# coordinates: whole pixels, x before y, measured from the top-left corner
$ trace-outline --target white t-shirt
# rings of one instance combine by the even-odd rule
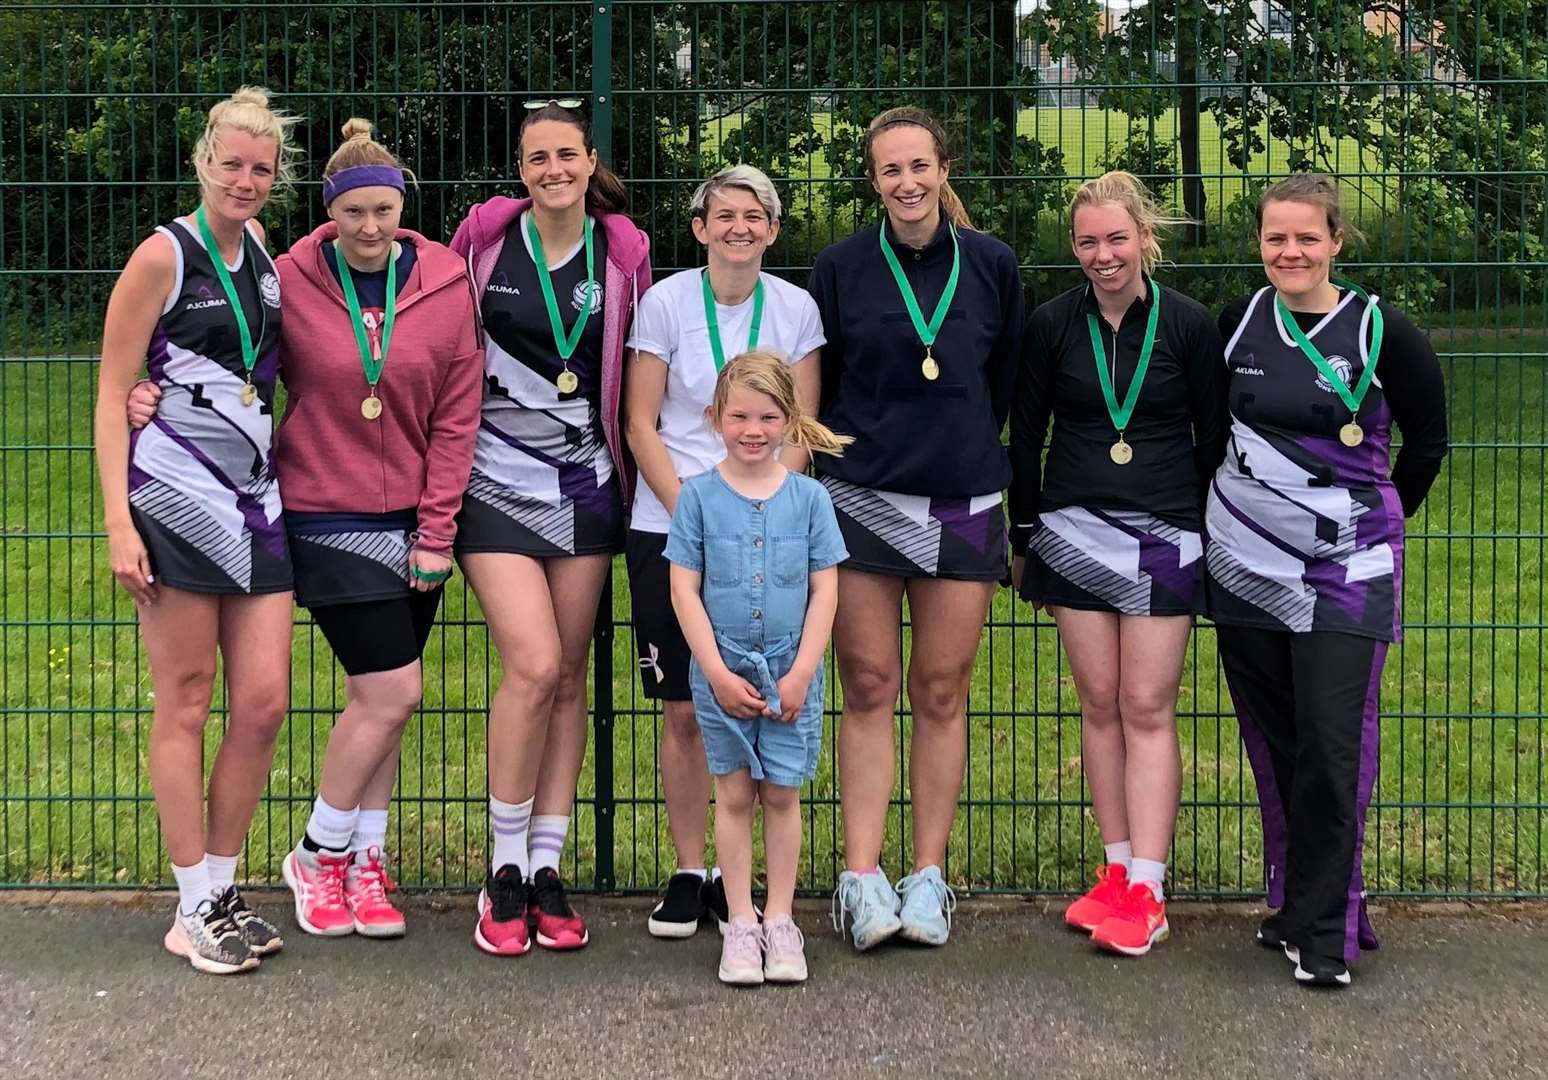
[[[700,268],[678,272],[656,283],[640,298],[627,347],[657,356],[669,366],[658,430],[679,478],[684,480],[712,468],[725,457],[725,445],[703,415],[712,399],[717,376],[704,308]],[[794,364],[825,343],[820,313],[810,293],[767,273],[759,274],[765,294],[758,347],[774,350]],[[716,315],[726,359],[745,351],[753,313],[753,297],[731,307],[716,303]],[[667,533],[671,516],[642,476],[637,484],[630,527],[644,532]]]

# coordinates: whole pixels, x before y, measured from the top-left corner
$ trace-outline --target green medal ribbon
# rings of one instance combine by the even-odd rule
[[[1096,315],[1087,313],[1088,328],[1100,384],[1109,416],[1122,441],[1124,433],[1137,403],[1141,387],[1149,367],[1157,334],[1161,293],[1153,280],[1146,278],[1151,295],[1151,305],[1144,337],[1136,367],[1121,407],[1116,397],[1113,376],[1108,369],[1108,360],[1105,350],[1099,321]]]
[[[567,336],[564,331],[543,246],[534,218],[528,215],[527,230],[555,344],[562,362],[566,364],[575,351],[588,322],[592,307],[592,296],[595,286],[594,277],[593,220],[588,214],[584,228],[584,240],[587,276],[587,293],[579,317]]]
[[[195,219],[205,246],[235,317],[240,336],[241,353],[248,384],[251,385],[251,375],[257,359],[257,346],[254,341],[239,297],[214,237],[207,223],[202,203],[195,212]],[[256,279],[256,267],[252,268]],[[245,225],[243,242],[245,245]],[[260,308],[264,307],[260,298]],[[263,314],[266,323],[266,310]]]
[[[705,316],[715,366],[717,373],[724,368],[726,361],[720,335],[716,310],[716,300],[706,271],[701,278]],[[760,277],[753,292],[753,310],[747,347],[748,351],[756,349],[759,339],[765,294],[764,285]]]
[[[1364,300],[1370,313],[1372,339],[1365,365],[1355,386],[1351,389],[1307,336],[1276,293],[1275,301],[1280,319],[1302,352],[1315,366],[1356,418],[1373,379],[1384,334],[1384,318],[1378,306],[1363,289],[1351,282],[1339,279],[1331,279],[1333,285],[1345,289]]]
[[[342,251],[335,247],[334,253],[341,283],[345,296],[364,373],[374,398],[376,387],[387,359],[395,321],[396,301],[396,260],[390,248],[386,269],[385,313],[381,333],[381,352],[379,358],[373,357],[361,308],[348,263]]]
[[[894,251],[887,238],[887,224],[884,218],[879,233],[881,250],[902,296],[916,332],[927,349],[927,357],[932,355],[933,344],[937,337],[957,288],[960,272],[960,250],[955,224],[948,224],[953,245],[953,263],[944,291],[927,324],[912,287],[906,277]]]

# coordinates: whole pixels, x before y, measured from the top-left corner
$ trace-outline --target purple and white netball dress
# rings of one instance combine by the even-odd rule
[[[291,567],[281,515],[280,493],[270,456],[281,319],[279,281],[275,266],[252,231],[247,231],[235,265],[215,264],[198,229],[180,219],[156,230],[171,240],[176,257],[175,285],[150,340],[147,357],[150,377],[162,391],[154,420],[130,436],[129,498],[133,520],[147,548],[157,581],[187,591],[218,594],[251,594],[287,591],[292,587]]]
[[[484,402],[469,486],[463,502],[456,544],[457,552],[508,552],[540,558],[615,552],[623,549],[624,529],[619,483],[605,439],[601,415],[604,326],[602,269],[607,263],[607,231],[588,218],[584,239],[542,281],[535,259],[543,256],[529,210],[510,223],[501,252],[479,301],[486,338]],[[565,359],[560,337],[574,349]]]

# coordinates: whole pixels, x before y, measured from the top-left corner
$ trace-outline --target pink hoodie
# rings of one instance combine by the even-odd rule
[[[620,476],[623,501],[627,511],[634,489],[635,468],[620,432],[620,404],[624,347],[638,298],[652,283],[648,236],[624,214],[603,214],[598,218],[607,235],[607,264],[605,270],[601,397],[603,431],[615,468]],[[451,249],[466,260],[476,296],[481,298],[502,251],[506,229],[532,204],[532,200],[498,196],[473,206],[451,241]]]
[[[398,230],[398,241],[415,245],[417,259],[399,295],[392,342],[377,388],[385,409],[376,421],[363,418],[359,404],[369,393],[343,291],[326,262],[323,247],[337,237],[337,226],[329,221],[301,240],[276,261],[286,308],[280,350],[281,377],[287,390],[286,409],[275,438],[273,455],[287,511],[379,513],[417,507],[419,548],[449,554],[455,534],[455,520],[469,478],[482,399],[483,353],[475,319],[475,305],[463,261],[446,248],[408,229]]]

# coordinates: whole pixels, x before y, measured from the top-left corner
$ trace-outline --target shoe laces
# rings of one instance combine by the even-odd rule
[[[855,912],[852,922],[858,922],[872,913],[878,906],[878,898],[867,888],[863,875],[855,875],[841,881],[834,894],[830,910],[830,914],[835,931],[840,934],[844,933],[847,913],[852,910]]]
[[[1121,918],[1130,918],[1141,921],[1147,917],[1147,901],[1153,904],[1157,902],[1149,886],[1140,882],[1132,882],[1123,891],[1114,906],[1115,913]]]
[[[519,868],[514,875],[493,875],[486,884],[486,892],[489,898],[493,917],[496,922],[507,922],[524,917],[527,901],[528,886],[521,878]]]
[[[763,923],[763,946],[769,954],[796,952],[804,950],[804,934],[792,919],[782,918]]]
[[[728,958],[735,962],[762,965],[763,934],[757,922],[747,922],[734,921],[729,924],[726,935],[724,949]]]
[[[913,890],[920,888],[928,888],[933,895],[936,903],[943,913],[949,929],[957,903],[957,899],[953,890],[938,877],[921,874],[911,874],[898,881],[896,888],[900,894],[911,894]]]
[[[541,875],[541,880],[535,879],[531,894],[532,900],[544,915],[566,919],[574,917],[574,913],[568,901],[565,887],[562,880],[557,873],[550,872]]]
[[[220,943],[223,938],[233,935],[239,935],[239,931],[230,915],[216,897],[200,903],[195,910],[195,917],[202,926],[204,932],[212,942]]]
[[[320,904],[326,906],[339,906],[344,905],[346,878],[352,857],[347,853],[336,855],[320,851],[317,856],[317,871],[315,884]]]
[[[364,894],[365,898],[373,903],[379,904],[386,903],[385,875],[382,865],[380,849],[373,846],[365,851],[355,853],[353,866],[357,883],[355,889],[356,893]]]

